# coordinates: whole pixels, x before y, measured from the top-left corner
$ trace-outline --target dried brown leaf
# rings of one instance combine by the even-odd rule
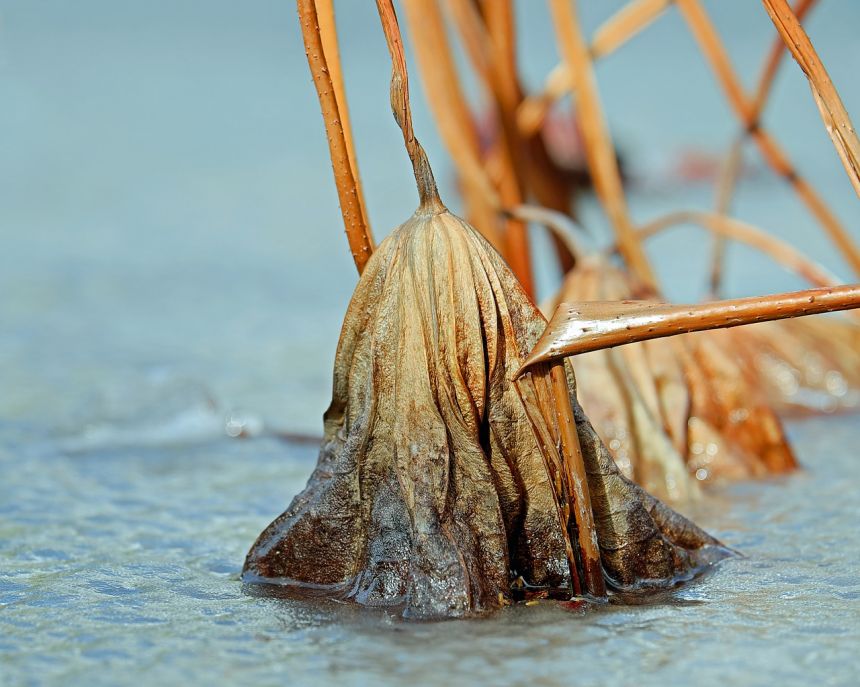
[[[559,403],[567,385],[548,384],[545,377],[528,375],[517,389],[510,376],[542,333],[545,323],[502,260],[472,228],[445,211],[420,211],[382,243],[362,276],[346,316],[335,365],[334,398],[326,416],[326,433],[317,467],[306,488],[260,538],[248,555],[245,579],[284,584],[301,593],[319,593],[364,604],[392,606],[412,617],[449,617],[491,610],[513,595],[509,582],[514,571],[530,585],[567,595],[573,586],[569,555],[579,556],[585,539],[596,539],[604,577],[621,588],[675,583],[726,554],[719,544],[622,477],[570,393],[591,507],[593,530],[576,531],[576,516],[562,527],[557,501],[566,499],[571,512],[588,503],[579,485],[565,484],[571,441],[562,441],[563,414],[547,417],[546,405]],[[547,455],[559,466],[555,473],[547,467]]]

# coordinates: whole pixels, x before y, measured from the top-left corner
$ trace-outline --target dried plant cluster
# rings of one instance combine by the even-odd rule
[[[550,306],[554,317],[526,363],[574,355],[580,401],[624,473],[659,497],[681,501],[697,494],[698,484],[718,479],[739,479],[788,472],[797,465],[771,399],[784,392],[786,401],[797,397],[798,388],[782,388],[800,369],[774,370],[768,365],[788,365],[790,360],[807,371],[814,367],[799,349],[801,336],[822,324],[808,321],[761,322],[782,317],[831,311],[831,303],[857,299],[857,286],[828,287],[775,297],[744,299],[694,305],[669,305],[651,300],[630,300],[648,294],[619,269],[601,259],[590,256],[570,273],[557,299]],[[851,360],[856,380],[857,357],[845,335],[854,334],[857,328],[833,329],[842,335],[813,355],[826,361],[826,356]],[[806,380],[809,395],[813,386],[846,385],[842,377],[826,377]],[[714,328],[736,326],[751,313],[758,325],[724,332]],[[615,348],[609,346],[638,339],[643,341]],[[670,338],[655,338],[695,331],[700,333]],[[817,369],[829,369],[830,362],[814,364]]]
[[[580,186],[570,185],[570,172],[543,163],[560,158],[548,144],[552,118],[568,117],[580,130],[586,175],[615,233],[620,265],[599,256],[589,257],[559,239],[559,260],[567,272],[560,292],[544,310],[549,315],[558,302],[606,298],[661,298],[658,277],[648,262],[642,243],[657,232],[679,224],[698,225],[715,235],[710,283],[713,294],[720,293],[727,241],[749,244],[819,287],[838,285],[838,280],[778,238],[729,215],[745,142],[753,142],[775,173],[784,178],[859,275],[860,250],[811,184],[801,175],[762,120],[774,78],[787,45],[810,80],[814,96],[851,180],[855,182],[857,139],[845,109],[800,23],[816,2],[799,0],[793,12],[783,0],[763,2],[779,31],[763,67],[755,92],[748,95],[701,0],[633,0],[586,39],[573,0],[548,0],[561,59],[540,93],[526,94],[517,77],[516,34],[512,2],[405,0],[425,87],[463,185],[468,217],[498,247],[522,283],[530,283],[531,273],[511,257],[500,217],[542,222],[548,211],[574,218]],[[674,342],[649,343],[627,350],[591,354],[574,359],[582,402],[625,472],[667,499],[683,499],[698,492],[698,485],[724,477],[746,477],[790,470],[796,466],[777,414],[858,409],[858,357],[850,344],[860,336],[856,321],[829,318],[815,323],[779,322],[738,331],[702,334]],[[639,225],[633,221],[626,201],[623,180],[596,86],[595,62],[618,49],[674,5],[684,19],[741,125],[719,176],[715,211],[678,211]],[[474,129],[476,118],[444,122],[439,113],[452,98],[465,109],[456,74],[449,65],[443,77],[437,64],[449,51],[443,10],[467,51],[496,124],[481,130],[494,136],[483,157],[464,163],[461,141]],[[520,194],[506,201],[500,192],[505,178],[498,170],[497,150],[508,150]],[[499,208],[488,229],[471,189],[490,185],[496,190],[493,202]],[[503,98],[492,75],[500,72],[513,84]],[[538,167],[555,180],[551,187],[529,170]],[[567,111],[561,98],[571,94],[573,106]]]
[[[694,496],[698,483],[714,476],[747,477],[792,469],[796,464],[771,403],[797,398],[782,382],[785,369],[810,389],[832,394],[834,379],[811,374],[812,366],[840,367],[844,385],[860,378],[852,350],[857,340],[853,324],[762,322],[860,306],[860,286],[835,286],[827,274],[782,243],[717,211],[702,222],[717,235],[753,244],[823,287],[801,292],[688,306],[660,303],[658,282],[642,247],[643,238],[678,220],[671,216],[637,228],[626,207],[622,179],[595,88],[592,59],[610,51],[672,4],[667,0],[636,0],[588,45],[579,28],[573,2],[549,0],[565,63],[551,76],[547,94],[536,100],[525,97],[516,78],[515,22],[509,0],[449,0],[444,4],[492,101],[494,138],[488,146],[479,143],[451,55],[441,2],[404,0],[431,103],[459,173],[468,211],[478,228],[451,214],[440,200],[429,161],[413,132],[404,49],[392,0],[376,0],[392,63],[391,106],[414,171],[420,202],[416,213],[375,248],[361,191],[343,88],[331,0],[297,0],[309,62],[322,107],[346,232],[360,278],[344,320],[334,368],[334,389],[317,466],[304,490],[262,534],[249,552],[243,574],[247,582],[275,584],[292,592],[399,610],[406,618],[433,619],[482,614],[521,599],[585,597],[599,602],[618,590],[633,593],[687,581],[732,552],[648,492],[675,499]],[[550,224],[571,212],[577,182],[549,155],[540,126],[555,97],[571,88],[576,94],[590,180],[616,231],[621,268],[607,255],[584,255],[564,233],[556,235],[559,260],[568,272],[548,323],[533,302],[526,226],[531,220]],[[676,0],[709,55],[720,53],[697,0]],[[821,104],[832,100],[812,57],[809,76]],[[803,353],[822,336],[829,340],[814,364]],[[850,156],[851,140],[842,132],[840,142]],[[843,115],[832,106],[826,111],[833,122]],[[753,322],[754,329],[716,331]]]
[[[697,496],[700,483],[723,478],[747,478],[791,470],[797,465],[780,423],[754,378],[756,368],[735,356],[725,340],[735,332],[712,332],[636,343],[621,347],[581,353],[575,359],[580,401],[624,474],[662,498],[681,501]],[[569,275],[559,296],[560,302],[623,301],[641,295],[624,272],[600,259],[585,260]]]

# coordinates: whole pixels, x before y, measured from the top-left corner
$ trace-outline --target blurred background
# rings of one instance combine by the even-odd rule
[[[330,392],[331,366],[343,313],[356,281],[342,228],[321,117],[304,56],[293,3],[270,0],[141,2],[108,0],[1,0],[0,5],[0,273],[0,415],[5,423],[66,435],[114,421],[157,421],[204,399],[225,411],[235,410],[282,429],[318,435]],[[676,170],[691,150],[721,160],[738,126],[680,16],[670,11],[598,67],[599,84],[614,137],[629,169],[632,216],[642,222],[672,208],[713,206],[713,180],[681,179]],[[410,167],[388,107],[389,60],[372,3],[337,2],[350,108],[373,229],[378,240],[411,214],[417,202]],[[780,72],[765,121],[850,230],[860,238],[860,207],[822,126],[801,70],[788,58]],[[745,157],[752,172],[741,181],[734,214],[793,241],[845,279],[850,274],[786,185],[763,168],[753,147]],[[853,88],[860,65],[860,4],[834,0],[813,10],[807,28],[850,112],[860,114],[860,89]],[[760,4],[706,2],[736,65],[751,89],[775,32]],[[697,229],[671,232],[649,244],[672,298],[696,299],[704,294],[709,241]],[[518,15],[524,84],[537,89],[558,57],[544,3],[519,2]],[[732,247],[727,278],[731,295],[773,292],[803,285],[764,259]],[[450,164],[424,102],[417,71],[412,67],[416,130],[428,150],[448,205],[459,207]],[[548,296],[560,282],[540,235],[536,247],[541,296]],[[624,3],[581,3],[582,20],[589,32]],[[585,224],[602,237],[603,218],[588,199],[582,209]]]

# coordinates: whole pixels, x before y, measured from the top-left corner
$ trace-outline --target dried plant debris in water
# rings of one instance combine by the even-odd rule
[[[746,330],[731,331],[715,330],[584,353],[572,359],[577,376],[579,400],[624,474],[655,494],[667,500],[682,501],[697,496],[699,484],[721,479],[741,479],[794,470],[797,464],[779,420],[763,392],[760,377],[750,359],[732,354],[734,338]],[[630,276],[595,255],[584,259],[568,276],[559,295],[544,310],[554,310],[558,303],[645,298],[651,293],[635,283]]]
[[[800,336],[807,335],[806,347],[825,330],[838,334],[819,356],[829,368],[831,393],[848,394],[848,383],[838,367],[851,377],[849,348],[855,330],[839,321],[821,320],[817,326],[783,319],[860,307],[860,285],[843,285],[779,294],[690,305],[672,304],[641,297],[650,291],[637,287],[631,278],[599,256],[584,258],[569,276],[553,308],[552,319],[522,369],[574,355],[583,404],[624,470],[647,488],[674,499],[695,494],[693,476],[700,482],[720,476],[739,478],[790,471],[797,465],[766,392],[770,372],[757,364],[768,349],[776,360],[790,361],[798,352]],[[757,322],[752,334],[730,328]],[[687,337],[661,338],[687,332]],[[803,366],[808,372],[812,366],[804,360]]]
[[[316,468],[304,490],[260,536],[245,559],[244,580],[283,585],[296,592],[400,610],[405,617],[427,619],[469,616],[496,609],[526,594],[569,598],[577,593],[605,599],[606,585],[625,590],[671,586],[696,574],[730,553],[721,544],[623,477],[576,402],[572,372],[564,362],[537,366],[514,383],[513,377],[547,325],[503,259],[472,227],[449,213],[441,203],[427,158],[412,130],[405,59],[392,0],[376,0],[393,63],[391,103],[412,163],[420,198],[420,208],[374,251],[363,271],[346,315],[335,360],[333,400],[325,416],[325,434]]]
[[[557,516],[554,491],[535,432],[511,377],[543,331],[546,323],[495,251],[473,229],[446,211],[421,209],[382,243],[369,261],[348,309],[336,358],[333,401],[325,417],[325,434],[318,465],[305,489],[285,513],[266,529],[248,555],[244,579],[294,585],[363,604],[399,607],[406,616],[421,618],[461,616],[497,608],[513,598],[512,581],[521,578],[527,585],[563,594],[573,588],[562,527]],[[602,567],[608,583],[623,588],[674,584],[727,555],[719,543],[623,477],[570,393],[587,476]]]

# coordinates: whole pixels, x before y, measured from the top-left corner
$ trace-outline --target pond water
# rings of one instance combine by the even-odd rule
[[[237,576],[249,544],[305,483],[317,449],[294,435],[320,435],[339,325],[356,279],[342,235],[324,139],[291,4],[273,0],[141,3],[0,0],[0,441],[0,684],[322,684],[607,684],[854,684],[860,662],[860,507],[858,503],[860,422],[856,416],[816,418],[788,425],[805,470],[785,480],[724,486],[685,510],[743,554],[700,581],[647,605],[569,611],[552,604],[515,608],[481,621],[415,625],[349,607],[262,598],[244,589]],[[631,209],[640,222],[677,207],[711,207],[710,184],[680,185],[670,170],[685,149],[721,155],[737,128],[675,11],[600,66],[599,76],[613,129],[632,167]],[[410,214],[417,200],[387,101],[388,62],[374,13],[362,3],[339,2],[351,102],[362,170],[377,238]],[[777,84],[768,122],[855,236],[860,238],[860,210],[796,66],[789,61]],[[736,214],[773,229],[844,278],[850,273],[800,204],[749,154],[751,173],[737,196]],[[860,114],[858,5],[821,3],[809,26],[849,111]],[[707,241],[690,228],[657,240],[651,245],[670,297],[696,299],[703,293]],[[749,84],[770,41],[771,27],[760,6],[706,2]],[[525,79],[535,85],[557,59],[542,4],[520,3]],[[737,295],[803,287],[803,283],[747,251],[732,250],[728,294]],[[457,205],[444,152],[416,85],[416,125],[453,207]],[[591,29],[620,3],[580,3]],[[584,202],[583,219],[604,242],[604,222],[593,202]],[[549,261],[538,255],[544,295],[559,283]]]
[[[799,677],[815,675],[818,685],[849,685],[856,679],[860,641],[860,506],[853,494],[857,481],[856,424],[837,417],[791,424],[791,434],[808,469],[786,480],[734,486],[717,492],[691,511],[701,524],[746,555],[723,564],[704,579],[640,607],[607,606],[573,613],[551,602],[510,609],[483,620],[417,624],[347,606],[262,598],[246,592],[238,576],[243,556],[260,529],[284,508],[288,496],[302,487],[315,459],[315,447],[285,443],[275,438],[235,439],[212,437],[183,442],[123,445],[122,439],[72,446],[8,431],[0,463],[0,654],[4,684],[246,684],[469,684],[605,685],[609,675],[615,684],[798,684]]]

